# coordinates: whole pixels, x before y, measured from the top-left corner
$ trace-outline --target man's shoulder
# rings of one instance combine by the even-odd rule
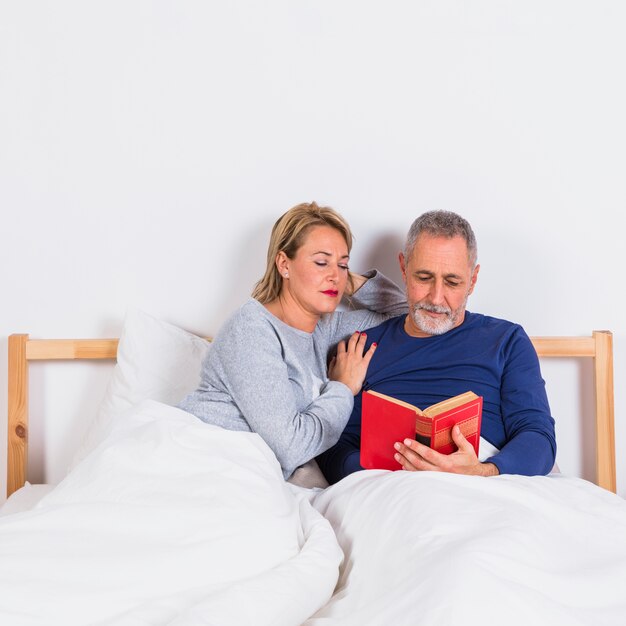
[[[519,324],[505,319],[483,314],[466,311],[466,317],[464,323],[461,327],[465,327],[469,330],[479,329],[483,329],[487,331],[499,332],[504,331],[515,332],[520,331],[524,332],[522,326]]]
[[[466,312],[466,318],[465,323],[458,329],[467,336],[472,336],[474,340],[482,342],[487,342],[504,347],[508,346],[512,348],[515,346],[530,345],[530,339],[524,329],[520,324],[504,319],[482,314]]]

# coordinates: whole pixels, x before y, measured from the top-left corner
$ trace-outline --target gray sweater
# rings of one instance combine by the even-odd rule
[[[336,443],[345,426],[353,408],[353,395],[345,384],[327,379],[328,352],[337,342],[355,331],[372,327],[391,317],[408,311],[404,292],[391,281],[375,270],[367,275],[371,277],[350,300],[348,308],[361,310],[338,311],[322,317],[312,333],[301,331],[282,322],[257,301],[251,298],[228,319],[216,337],[203,363],[199,388],[187,396],[178,406],[206,422],[232,430],[257,432],[275,453],[286,479],[298,467]]]

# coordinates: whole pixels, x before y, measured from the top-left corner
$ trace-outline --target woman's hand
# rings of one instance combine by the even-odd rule
[[[346,296],[352,296],[366,281],[367,283],[368,278],[362,275],[351,272],[349,272],[349,277],[344,294]]]
[[[346,341],[340,341],[337,347],[337,353],[331,361],[329,368],[329,379],[336,381],[341,382],[348,386],[354,395],[358,394],[362,387],[369,364],[376,349],[376,343],[373,343],[368,350],[364,353],[366,342],[366,334],[362,332],[356,332]]]

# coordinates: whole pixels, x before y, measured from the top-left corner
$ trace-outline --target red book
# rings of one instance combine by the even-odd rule
[[[375,391],[367,390],[362,393],[362,415],[360,461],[361,466],[367,469],[382,469],[397,470],[402,467],[394,458],[395,451],[394,444],[408,438],[415,439],[446,455],[458,449],[452,439],[451,430],[454,425],[458,424],[464,436],[472,444],[478,456],[483,398],[470,391],[447,399],[422,410],[408,403]]]

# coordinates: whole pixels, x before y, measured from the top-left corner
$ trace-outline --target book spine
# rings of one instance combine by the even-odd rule
[[[432,439],[433,431],[433,425],[432,420],[423,416],[418,415],[416,418],[416,423],[415,428],[416,432],[415,439],[419,442],[425,445],[430,447]]]

